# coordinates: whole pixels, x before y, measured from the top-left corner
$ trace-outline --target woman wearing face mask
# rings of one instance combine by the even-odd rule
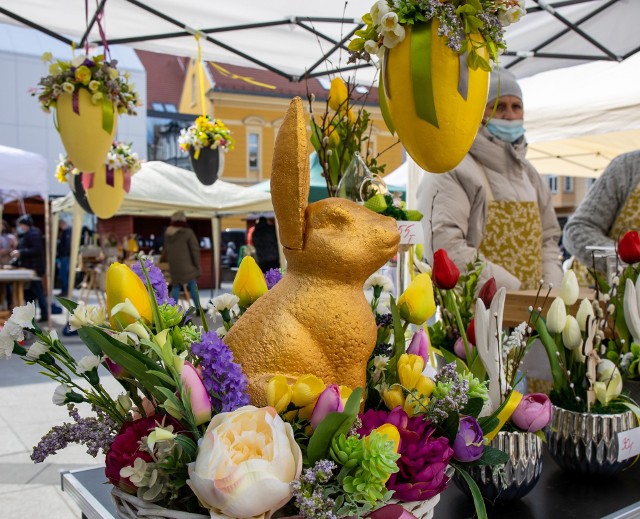
[[[486,262],[479,286],[492,275],[499,287],[503,286],[510,290],[536,289],[541,279],[558,286],[562,278],[558,241],[561,233],[547,184],[525,157],[527,146],[524,136],[522,92],[513,75],[507,70],[491,73],[489,94],[482,125],[468,154],[454,170],[440,175],[425,175],[418,190],[418,208],[425,216],[425,254],[431,255],[440,248],[446,249],[451,258],[462,271],[477,255]]]

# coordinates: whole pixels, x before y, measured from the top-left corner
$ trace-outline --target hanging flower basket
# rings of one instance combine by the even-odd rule
[[[497,64],[499,51],[507,48],[503,39],[504,27],[518,20],[525,12],[524,0],[488,0],[481,2],[474,0],[440,0],[440,2],[395,3],[379,1],[362,17],[365,27],[355,32],[355,37],[349,44],[353,60],[362,59],[369,61],[373,55],[382,61],[379,100],[385,122],[392,133],[396,133],[408,153],[422,168],[435,173],[446,172],[460,163],[470,148],[481,123],[487,99],[489,72],[493,62]]]
[[[449,171],[460,163],[470,148],[480,126],[487,99],[488,87],[488,71],[469,68],[463,55],[453,52],[442,37],[438,36],[439,21],[433,20],[426,23],[420,23],[406,30],[406,38],[395,47],[386,51],[380,81],[381,85],[380,100],[382,110],[386,112],[388,121],[397,133],[406,150],[419,166],[428,171],[438,173]],[[479,39],[480,35],[474,35],[474,39]]]
[[[121,75],[116,67],[117,61],[107,61],[104,55],[89,57],[81,54],[68,61],[58,60],[54,61],[51,53],[45,53],[42,60],[49,63],[49,75],[42,78],[39,83],[40,89],[34,89],[31,95],[37,95],[43,110],[48,113],[52,108],[56,110],[56,125],[70,160],[80,170],[86,172],[94,172],[100,169],[110,148],[116,132],[118,114],[127,113],[135,116],[135,106],[139,104],[137,94],[128,83],[128,74]]]
[[[212,120],[207,116],[199,116],[191,127],[182,130],[179,139],[179,144],[182,150],[189,153],[193,169],[199,181],[205,185],[211,185],[222,175],[224,164],[224,158],[222,152],[233,150],[235,142],[230,131],[221,120]]]
[[[192,167],[199,181],[204,185],[212,185],[221,176],[224,166],[224,156],[219,147],[214,149],[210,148],[205,148],[201,149],[198,158],[195,158],[196,151],[192,148],[189,149],[189,154]]]
[[[93,172],[98,170],[103,162],[115,136],[117,124],[117,113],[113,108],[113,103],[103,102],[96,104],[91,103],[91,95],[86,89],[80,89],[71,94],[64,93],[59,97],[56,109],[57,115],[57,128],[66,151],[72,162],[82,171]]]

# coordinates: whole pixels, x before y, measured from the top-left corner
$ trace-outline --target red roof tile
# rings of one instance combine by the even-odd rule
[[[179,106],[187,68],[190,58],[180,57],[141,50],[135,50],[145,69],[147,77],[147,109],[152,110],[152,103],[165,103]]]

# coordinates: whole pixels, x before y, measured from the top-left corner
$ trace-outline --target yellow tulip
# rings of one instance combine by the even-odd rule
[[[297,408],[298,407],[303,408],[307,406],[311,406],[311,412],[320,394],[323,392],[326,386],[322,380],[313,375],[303,375],[297,379],[292,389],[292,395],[291,400]]]
[[[339,145],[340,141],[340,137],[336,129],[332,124],[326,128],[324,132],[324,136],[328,138],[328,144],[329,148],[334,148]]]
[[[151,322],[152,318],[152,313],[151,304],[147,290],[144,284],[141,280],[130,268],[123,264],[115,262],[111,265],[107,271],[106,276],[106,285],[107,307],[111,326],[115,329],[122,329],[136,321],[134,318],[124,312],[118,312],[112,316],[110,311],[118,304],[123,303],[128,299],[138,312],[142,320],[146,322]]]
[[[338,110],[345,107],[349,96],[347,87],[342,79],[336,76],[331,82],[328,103],[330,108],[337,111]]]
[[[403,391],[401,387],[397,385],[394,385],[387,389],[382,392],[382,397],[385,404],[389,410],[393,410],[395,408],[399,406],[403,406],[405,401]]]
[[[424,359],[418,355],[408,354],[402,354],[397,364],[397,370],[400,383],[407,389],[411,390],[415,388],[422,375],[422,371],[424,370]]]
[[[430,377],[421,376],[416,384],[415,389],[417,393],[429,398],[435,387],[435,383]]]
[[[346,404],[353,391],[350,387],[346,386],[339,386],[340,394],[343,406],[346,406]]]
[[[406,413],[411,417],[412,417],[419,413],[424,413],[428,404],[430,400],[428,397],[423,396],[417,397],[412,394],[408,394],[406,398],[403,408]]]
[[[421,325],[428,319],[434,315],[436,308],[430,274],[423,273],[416,276],[398,299],[397,306],[401,317],[409,322],[417,325]]]
[[[351,126],[356,122],[357,118],[352,108],[349,108],[347,112],[347,122],[349,126]]]
[[[252,256],[245,256],[242,261],[239,267],[232,286],[232,293],[239,298],[239,306],[243,308],[247,308],[261,296],[267,292],[268,288],[263,273]]]
[[[275,408],[278,413],[280,413],[286,409],[291,401],[292,389],[288,383],[286,377],[281,375],[277,375],[272,377],[267,386],[267,405]]]

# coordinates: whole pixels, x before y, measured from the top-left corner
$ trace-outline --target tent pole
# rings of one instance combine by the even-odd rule
[[[50,294],[52,305],[53,303],[53,290],[55,282],[55,262],[57,250],[58,229],[59,219],[59,214],[51,212],[51,226],[49,250],[52,259],[50,271],[49,270],[48,274],[51,280],[51,289],[48,293]],[[64,297],[67,297],[63,294],[60,294]]]
[[[73,291],[75,287],[76,270],[77,266],[82,227],[83,216],[83,212],[78,203],[74,199],[73,212],[73,217],[71,233],[70,269],[69,272],[69,292],[68,297],[73,299]]]
[[[52,260],[51,226],[49,201],[47,195],[44,199],[45,233],[45,264],[47,279],[47,292],[48,326],[51,329],[53,292],[53,279],[54,263]]]
[[[212,240],[213,248],[212,252],[213,256],[214,273],[213,277],[214,283],[214,287],[217,291],[221,286],[219,277],[220,269],[220,257],[221,253],[220,244],[221,231],[220,218],[217,214],[212,220]]]

